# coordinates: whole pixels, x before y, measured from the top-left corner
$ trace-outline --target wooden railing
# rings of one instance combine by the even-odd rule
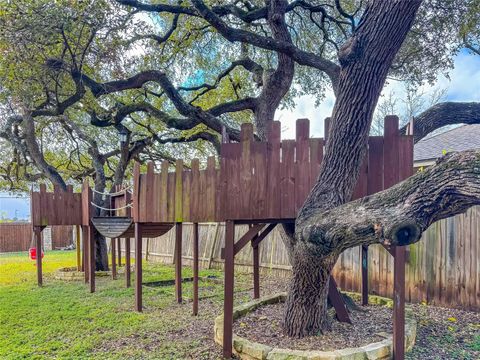
[[[161,165],[160,173],[155,172],[153,163],[148,163],[146,174],[141,174],[139,164],[134,167],[133,217],[136,222],[202,222],[232,220],[272,220],[294,219],[317,179],[323,157],[325,142],[324,138],[310,138],[308,119],[299,119],[296,124],[296,140],[280,140],[280,122],[272,122],[270,128],[267,142],[255,141],[252,124],[243,124],[241,130],[241,141],[237,143],[225,143],[221,145],[221,156],[219,160],[214,157],[208,158],[206,169],[200,169],[198,158],[191,161],[191,169],[186,169],[181,160],[177,160],[174,171],[170,171],[169,163],[165,160]],[[413,137],[400,135],[398,127],[398,118],[394,116],[385,118],[385,136],[370,136],[368,149],[354,193],[353,198],[358,198],[380,191],[393,185],[410,174],[413,167]]]

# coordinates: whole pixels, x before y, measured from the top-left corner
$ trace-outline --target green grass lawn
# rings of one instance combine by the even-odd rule
[[[200,315],[194,318],[191,314],[192,283],[184,283],[183,288],[185,301],[183,305],[175,303],[173,286],[151,288],[143,286],[145,311],[141,313],[133,312],[134,290],[125,288],[122,274],[116,282],[108,278],[97,278],[97,293],[90,294],[86,285],[81,282],[68,282],[53,279],[52,273],[60,267],[75,266],[75,252],[65,252],[53,251],[46,254],[44,260],[44,287],[36,287],[36,268],[26,253],[0,254],[0,359],[177,359],[213,359],[220,351],[213,342],[213,319],[221,310],[224,286],[209,281],[200,283]],[[145,280],[151,281],[174,278],[174,267],[147,263],[144,267]],[[212,275],[223,276],[220,271],[201,271],[200,276]],[[191,270],[184,267],[183,276],[191,276]]]

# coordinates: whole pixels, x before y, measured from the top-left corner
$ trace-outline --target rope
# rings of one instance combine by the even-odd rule
[[[114,196],[119,195],[124,193],[132,188],[132,185],[129,186],[117,192],[113,193],[106,192],[102,192],[96,191],[93,187],[92,190],[93,192],[101,195],[105,195]]]
[[[132,207],[134,205],[131,203],[126,205],[122,207],[116,208],[105,208],[95,204],[96,203],[91,202],[91,206],[92,205],[97,208],[102,210],[109,211],[115,211],[124,209]]]

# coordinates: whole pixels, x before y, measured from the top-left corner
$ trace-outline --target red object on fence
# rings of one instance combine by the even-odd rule
[[[30,259],[32,260],[36,260],[37,256],[37,252],[35,247],[31,247],[29,250]],[[42,249],[41,256],[43,259],[44,257],[44,253]]]

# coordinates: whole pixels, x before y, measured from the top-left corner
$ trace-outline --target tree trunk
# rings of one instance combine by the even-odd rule
[[[287,335],[294,337],[302,337],[313,334],[318,334],[323,331],[330,329],[330,320],[327,313],[327,304],[330,273],[337,259],[337,256],[318,257],[309,249],[307,244],[302,244],[296,247],[290,257],[291,259],[293,275],[286,303],[286,310],[284,320],[284,325]]]
[[[404,1],[398,0],[386,1],[374,0],[369,2],[356,30],[352,36],[339,51],[339,59],[341,67],[337,92],[325,154],[317,181],[301,209],[295,223],[295,242],[291,248],[290,258],[293,259],[293,278],[284,317],[284,329],[287,334],[298,337],[317,334],[328,329],[328,320],[319,317],[326,317],[326,309],[328,290],[328,279],[336,259],[346,248],[357,245],[363,237],[378,240],[375,224],[369,226],[350,229],[348,221],[340,226],[336,226],[336,218],[327,215],[350,200],[360,171],[361,164],[367,150],[369,131],[375,107],[385,82],[388,71],[412,24],[421,0]]]
[[[96,262],[96,270],[99,271],[107,271],[109,270],[108,261],[108,249],[106,239],[103,235],[101,235],[95,228],[94,233],[96,245],[96,258],[95,256]]]

